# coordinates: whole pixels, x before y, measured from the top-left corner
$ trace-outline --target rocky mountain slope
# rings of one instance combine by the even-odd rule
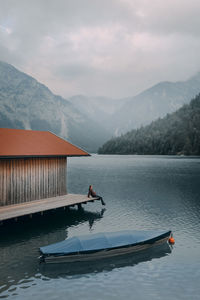
[[[96,152],[97,148],[111,136],[107,130],[97,122],[91,119],[89,115],[82,112],[69,101],[59,96],[55,95],[45,86],[26,74],[19,71],[12,66],[4,62],[0,62],[0,127],[15,128],[38,130],[49,130],[90,152]]]

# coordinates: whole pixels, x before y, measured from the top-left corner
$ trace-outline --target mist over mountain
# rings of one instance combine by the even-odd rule
[[[168,113],[174,112],[183,105],[189,103],[190,99],[200,92],[200,72],[188,80],[183,82],[161,82],[139,94],[131,98],[113,99],[106,97],[90,97],[78,95],[65,99],[61,96],[55,95],[44,85],[33,78],[4,62],[0,62],[0,127],[17,128],[37,130],[49,130],[90,152],[94,152],[109,139],[113,136],[118,136],[123,133],[133,129],[150,123],[158,118],[163,117]]]
[[[131,129],[137,128],[141,126],[141,125],[145,125],[156,119],[160,117],[164,117],[168,113],[174,112],[178,109],[183,105],[189,103],[190,99],[196,96],[200,91],[200,72],[197,75],[184,82],[162,82],[148,89],[136,96],[127,100],[126,104],[116,113],[113,119],[113,127],[120,132],[125,132]]]
[[[100,125],[83,112],[78,109],[69,101],[57,95],[55,95],[44,85],[40,83],[33,78],[18,70],[12,66],[4,62],[0,62],[0,127],[39,130],[48,130],[66,139],[90,152],[96,152],[97,148],[111,136],[109,132],[104,127]]]
[[[189,155],[200,155],[200,94],[188,104],[186,104],[175,112],[167,115],[163,119],[159,119],[146,126],[139,129],[135,129],[119,137],[111,139],[102,146],[99,150],[99,154],[149,154],[174,155],[178,154]]]
[[[113,135],[113,130],[111,125],[110,127],[111,121],[111,119],[120,108],[124,105],[125,101],[125,99],[114,99],[106,97],[89,97],[81,95],[75,95],[77,96],[70,97],[68,100],[77,108],[92,119],[101,124],[101,126],[105,126]]]
[[[79,96],[73,97],[69,99],[78,109],[80,106],[82,111],[92,118],[94,117],[103,121],[104,126],[110,131],[112,132],[113,136],[117,136],[130,130],[148,124],[159,117],[163,117],[168,113],[174,112],[182,106],[187,103],[200,92],[200,72],[187,81],[179,82],[161,82],[133,97],[121,99],[97,98]]]

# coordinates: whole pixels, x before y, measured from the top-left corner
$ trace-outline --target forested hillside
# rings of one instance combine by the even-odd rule
[[[174,113],[168,115],[162,119],[153,122],[149,125],[129,132],[117,138],[114,138],[105,143],[98,151],[99,154],[146,154],[169,155],[183,154],[186,155],[200,155],[200,93],[196,98],[191,101],[190,104],[185,105]]]

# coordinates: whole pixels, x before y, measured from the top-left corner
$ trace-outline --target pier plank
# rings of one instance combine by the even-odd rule
[[[94,200],[98,200],[98,198],[88,198],[87,195],[73,194],[66,194],[66,195],[49,198],[38,200],[31,201],[29,202],[12,205],[2,206],[0,206],[0,222],[7,220],[24,216],[42,212],[58,208],[87,203],[88,202],[93,202]]]

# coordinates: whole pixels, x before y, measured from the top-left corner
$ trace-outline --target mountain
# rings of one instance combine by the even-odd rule
[[[15,128],[38,130],[49,130],[90,152],[95,152],[102,143],[111,136],[109,132],[93,119],[77,108],[69,101],[57,95],[54,95],[47,87],[31,77],[21,72],[12,66],[4,62],[0,62],[0,127]]]
[[[127,131],[150,123],[156,119],[174,111],[190,101],[189,100],[200,92],[200,73],[186,81],[182,82],[162,82],[148,89],[136,96],[130,98],[114,99],[103,97],[89,97],[79,95],[66,99],[52,93],[47,87],[28,75],[21,72],[12,66],[4,62],[0,62],[0,127],[17,128],[40,130],[49,130],[90,152],[96,152],[98,148],[112,136],[117,136]]]
[[[128,99],[122,108],[116,112],[112,119],[112,128],[119,133],[123,133],[129,130],[137,128],[143,125],[149,124],[151,121],[155,120],[160,117],[164,117],[167,113],[171,113],[175,111],[185,104],[189,103],[190,99],[196,96],[200,91],[200,72],[193,77],[186,81],[182,82],[163,82],[159,83],[136,96]]]
[[[168,115],[162,119],[158,119],[157,121],[153,121],[150,125],[133,130],[117,138],[114,138],[103,145],[99,150],[99,154],[150,154],[173,155],[177,154],[192,155],[200,155],[200,93],[196,98],[191,101],[190,104],[186,104],[181,108],[175,112]]]
[[[110,118],[122,107],[124,103],[124,99],[114,99],[106,97],[89,97],[81,95],[75,95],[77,96],[70,97],[68,100],[77,108],[83,112],[91,118],[102,124],[105,122],[109,124],[106,124],[107,129],[109,130],[109,126]],[[109,131],[112,132],[112,130]]]
[[[186,81],[178,82],[161,82],[135,96],[130,98],[114,99],[99,97],[89,97],[77,96],[69,99],[74,105],[77,108],[81,107],[82,110],[91,118],[95,118],[95,120],[101,120],[105,127],[111,132],[113,136],[119,136],[120,134],[132,129],[148,124],[159,117],[163,117],[168,113],[174,112],[183,105],[189,103],[189,100],[196,96],[200,91],[200,72],[193,77]]]

